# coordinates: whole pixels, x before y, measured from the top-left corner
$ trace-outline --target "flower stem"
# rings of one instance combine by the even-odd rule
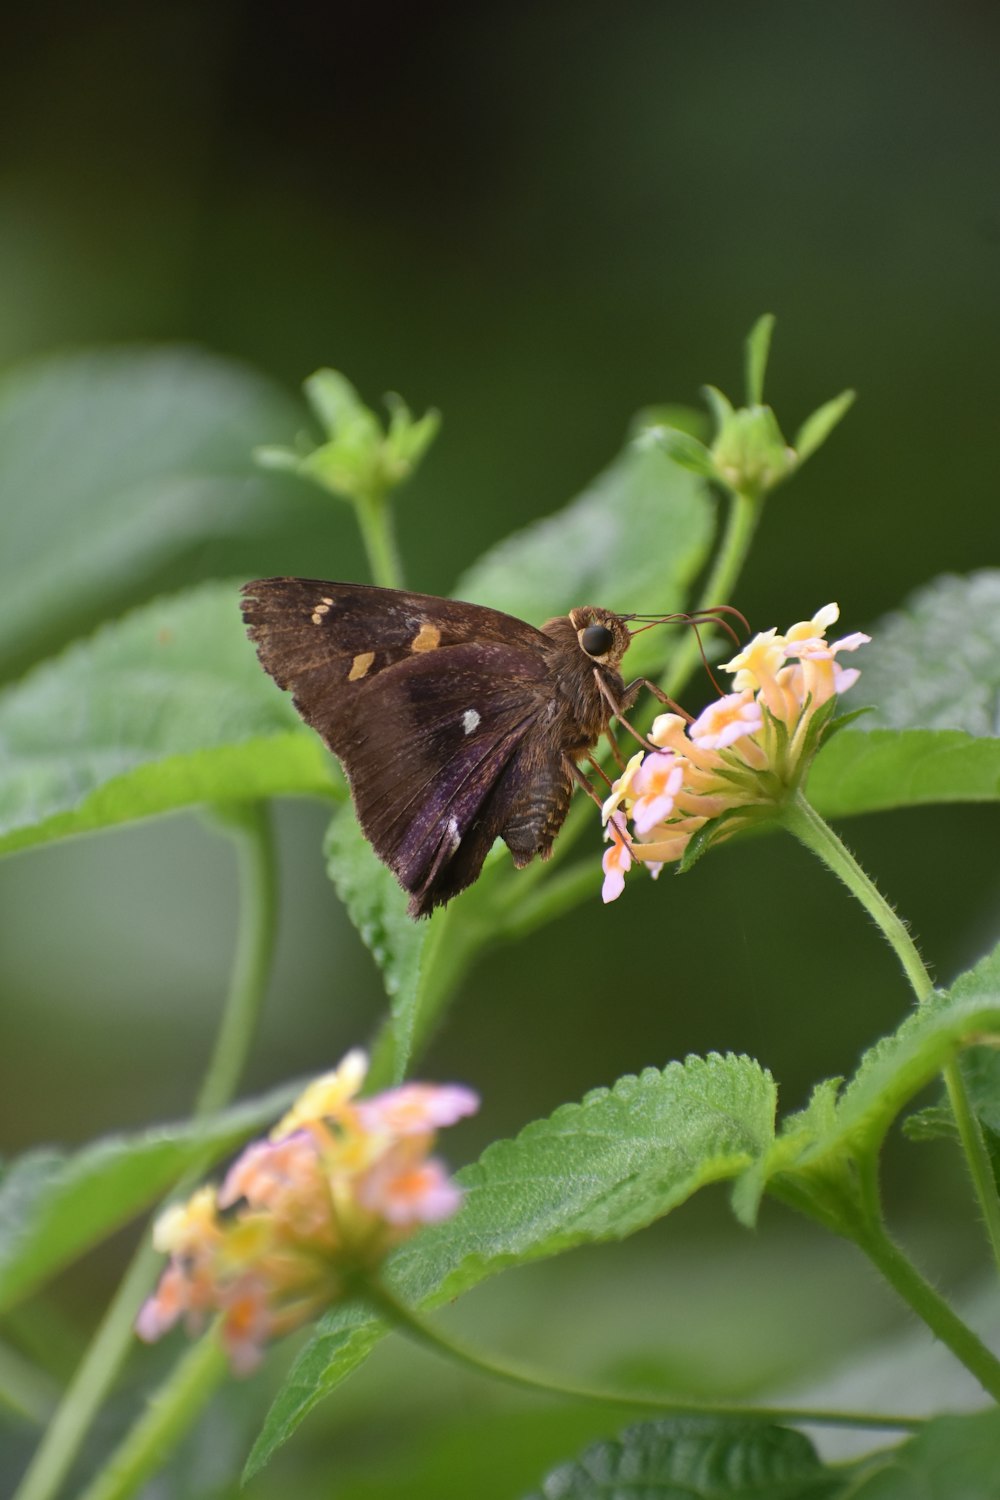
[[[895,951],[919,1003],[927,1001],[933,992],[933,983],[905,924],[829,825],[815,811],[798,789],[784,809],[782,820],[785,827],[824,862],[862,904]]]
[[[792,1407],[772,1407],[729,1405],[714,1402],[680,1401],[669,1398],[561,1383],[485,1356],[456,1342],[395,1296],[384,1284],[368,1278],[357,1288],[380,1316],[419,1343],[451,1361],[485,1376],[520,1388],[571,1399],[671,1415],[703,1415],[764,1422],[787,1422],[849,1427],[915,1430],[924,1424],[922,1418],[871,1412],[830,1411]]]
[[[221,818],[237,843],[240,886],[239,929],[229,989],[216,1044],[193,1112],[196,1121],[212,1113],[230,1101],[252,1040],[269,973],[276,917],[273,841],[267,811],[256,804],[225,810]],[[144,1236],[17,1490],[14,1500],[50,1500],[62,1483],[104,1399],[113,1384],[132,1345],[134,1319],[163,1259]],[[194,1163],[177,1192],[201,1177],[204,1163]]]
[[[836,874],[867,910],[897,954],[919,1003],[925,1003],[933,993],[933,984],[904,922],[895,912],[840,839],[812,807],[799,790],[783,811],[783,824]],[[1000,1270],[1000,1199],[980,1125],[971,1108],[957,1059],[953,1058],[944,1066],[943,1075],[961,1142],[995,1262]]]
[[[372,490],[355,498],[354,506],[372,577],[376,584],[383,587],[398,588],[403,587],[403,570],[396,542],[393,512],[387,493],[380,491]]]
[[[1000,1362],[921,1274],[889,1236],[880,1222],[870,1222],[854,1241],[897,1292],[931,1330],[957,1357],[996,1401],[1000,1401]]]
[[[227,1362],[223,1351],[213,1332],[209,1332],[179,1361],[169,1380],[150,1401],[145,1411],[103,1469],[83,1492],[79,1500],[125,1500],[136,1493],[201,1413],[208,1400],[227,1374]]]
[[[724,533],[699,600],[691,613],[696,613],[716,605],[729,603],[750,546],[762,508],[761,503],[743,494],[734,492],[728,514]],[[683,638],[662,682],[663,689],[671,697],[678,697],[700,657],[698,638],[690,629]]]

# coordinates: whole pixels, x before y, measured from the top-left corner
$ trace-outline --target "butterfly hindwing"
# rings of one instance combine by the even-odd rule
[[[443,648],[436,660],[427,655],[400,661],[379,674],[363,689],[337,751],[346,769],[362,828],[378,853],[412,895],[416,915],[474,881],[495,838],[503,835],[509,811],[520,789],[512,773],[521,750],[542,719],[551,686],[543,659],[514,647],[479,641]]]

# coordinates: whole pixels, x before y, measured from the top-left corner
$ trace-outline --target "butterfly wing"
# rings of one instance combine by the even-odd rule
[[[546,637],[521,620],[478,606],[370,586],[275,578],[246,586],[244,615],[264,666],[282,687],[290,688],[298,709],[344,764],[363,831],[411,895],[410,914],[423,915],[474,881],[493,842],[525,799],[529,763],[537,762],[554,691]],[[550,836],[528,849],[524,846],[523,807],[518,823],[519,860],[547,847]],[[553,774],[563,776],[556,749]],[[536,747],[526,762],[529,735]]]

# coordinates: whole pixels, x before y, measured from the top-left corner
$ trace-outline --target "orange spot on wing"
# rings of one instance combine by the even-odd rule
[[[367,673],[375,659],[375,652],[366,652],[355,656],[348,677],[348,681],[355,681],[364,677]]]
[[[434,650],[440,645],[441,633],[439,628],[425,621],[411,643],[411,650],[417,652]]]

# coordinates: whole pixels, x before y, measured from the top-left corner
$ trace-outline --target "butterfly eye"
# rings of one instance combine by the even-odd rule
[[[591,624],[584,629],[579,637],[583,650],[592,657],[598,658],[606,654],[613,648],[615,641],[612,631],[606,626],[599,624]]]

